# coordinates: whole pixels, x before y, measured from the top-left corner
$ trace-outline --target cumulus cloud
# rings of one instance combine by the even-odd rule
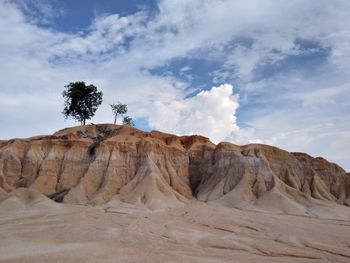
[[[71,121],[64,122],[60,114],[63,102],[59,100],[63,86],[70,81],[81,80],[98,85],[105,93],[105,105],[100,108],[93,122],[107,122],[113,119],[107,105],[119,100],[128,103],[133,117],[149,120],[151,128],[182,134],[199,133],[209,136],[215,141],[223,139],[242,144],[250,142],[266,142],[292,150],[307,151],[348,165],[350,158],[348,148],[348,126],[340,127],[350,112],[350,78],[348,74],[350,67],[350,1],[344,0],[298,0],[286,2],[270,0],[233,1],[229,0],[158,1],[158,12],[150,16],[144,11],[126,15],[114,14],[96,16],[89,27],[79,32],[57,32],[48,26],[42,27],[39,22],[44,20],[53,21],[58,12],[44,0],[14,1],[0,1],[0,35],[5,37],[0,38],[0,56],[4,62],[0,64],[0,116],[2,123],[0,137],[27,136],[43,132],[49,133],[64,126],[73,125]],[[205,87],[227,83],[235,84],[235,95],[228,84],[197,93],[203,86],[194,85],[196,69],[193,65],[180,64],[179,75],[154,73],[154,69],[184,58],[188,61],[194,58],[218,65],[208,75],[213,76],[213,85],[208,81]],[[237,117],[244,126],[237,126]]]
[[[201,134],[209,137],[216,143],[225,139],[233,129],[237,129],[236,117],[235,114],[239,104],[239,97],[237,94],[233,94],[233,87],[229,84],[224,84],[217,87],[213,87],[209,90],[202,91],[192,97],[173,101],[163,102],[155,102],[153,113],[149,118],[149,125],[153,128],[182,135],[191,134]]]
[[[246,145],[244,144],[255,143],[260,143],[258,144],[266,143],[261,139],[257,138],[258,134],[257,136],[255,129],[251,127],[243,128],[241,128],[237,126],[238,127],[235,127],[225,139],[225,140],[235,144]]]

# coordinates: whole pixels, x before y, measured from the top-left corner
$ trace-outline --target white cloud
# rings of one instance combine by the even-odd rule
[[[33,23],[48,24],[55,18],[63,15],[65,10],[63,9],[58,0],[53,0],[49,1],[45,0],[4,0],[2,1],[15,4],[21,11],[25,13],[29,20]]]
[[[243,145],[251,143],[264,143],[264,141],[258,138],[257,139],[257,135],[255,129],[250,127],[245,128],[241,128],[237,126],[231,132],[225,139],[225,140],[235,144]]]
[[[115,14],[97,17],[89,28],[77,33],[58,32],[38,25],[37,16],[52,20],[54,13],[46,1],[31,0],[36,6],[36,14],[28,14],[28,1],[0,1],[0,36],[0,56],[3,61],[0,65],[0,116],[2,123],[0,138],[34,135],[40,132],[49,132],[73,124],[69,121],[64,122],[61,114],[63,101],[59,99],[64,85],[71,81],[80,80],[95,84],[105,92],[105,105],[100,108],[93,122],[113,121],[108,104],[120,100],[129,104],[132,116],[149,119],[151,128],[184,134],[201,133],[217,141],[224,138],[240,144],[262,140],[290,150],[307,151],[346,164],[350,163],[348,134],[350,127],[338,125],[348,118],[349,107],[350,31],[350,1],[344,0],[297,0],[293,1],[255,0],[248,1],[218,0],[207,1],[197,0],[159,1],[159,13],[152,17],[143,12],[122,16]],[[148,70],[163,66],[172,60],[192,57],[217,61],[223,66],[216,69],[215,77],[218,83],[231,83],[234,78],[240,85],[235,84],[235,94],[240,93],[240,100],[225,85],[198,93],[192,98],[188,96],[199,88],[191,85],[196,69],[184,67],[179,72],[182,79],[169,76],[152,75]],[[253,72],[262,66],[271,66],[286,58],[307,52],[297,43],[301,40],[311,41],[329,53],[322,63],[322,70],[303,74],[303,64],[292,73],[282,70],[281,74],[255,82]],[[240,123],[244,122],[249,128],[238,127],[235,116],[240,116]]]
[[[108,59],[113,56],[122,54],[126,52],[125,43],[126,38],[130,38],[138,34],[143,27],[142,24],[147,17],[141,12],[131,15],[122,17],[117,14],[114,14],[106,16],[98,17],[87,31],[72,35],[65,35],[61,40],[61,41],[52,46],[50,50],[50,56],[59,58],[61,60],[69,63],[79,58],[80,59],[96,61],[102,61]]]
[[[233,87],[229,84],[224,84],[217,87],[213,87],[209,90],[199,92],[198,94],[192,97],[173,101],[163,102],[155,102],[153,110],[153,114],[150,115],[149,120],[150,126],[166,132],[170,132],[181,135],[192,134],[198,134],[208,136],[216,143],[226,138],[233,129],[237,129],[236,118],[235,113],[239,105],[238,96],[233,94]]]
[[[350,133],[350,117],[343,117],[336,119],[327,119],[320,121],[315,120],[311,114],[305,114],[305,111],[300,110],[291,114],[287,114],[286,110],[283,110],[267,116],[263,116],[253,121],[253,125],[257,130],[260,137],[264,143],[277,146],[281,148],[289,151],[306,152],[314,156],[321,156],[326,158],[330,161],[337,163],[349,171],[349,163],[350,155],[349,151]]]

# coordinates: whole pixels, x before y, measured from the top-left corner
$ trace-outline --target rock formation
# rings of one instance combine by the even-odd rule
[[[310,204],[326,207],[335,204],[350,206],[350,177],[342,168],[319,157],[315,158],[303,153],[292,153],[270,146],[258,144],[239,146],[225,142],[215,145],[207,138],[200,136],[178,136],[157,132],[143,132],[131,127],[106,124],[74,127],[62,130],[50,136],[39,136],[26,139],[15,139],[7,141],[0,141],[0,196],[17,188],[23,187],[38,191],[56,201],[77,204],[104,204],[116,195],[121,201],[138,204],[143,204],[152,209],[178,206],[196,199],[205,202],[213,202],[230,207],[242,207],[255,210],[266,209],[274,211],[295,214],[312,214]]]

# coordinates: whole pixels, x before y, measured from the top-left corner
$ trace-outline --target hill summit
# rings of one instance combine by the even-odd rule
[[[55,201],[73,204],[104,204],[116,199],[128,203],[141,205],[153,210],[182,206],[190,202],[197,201],[215,203],[221,206],[240,208],[259,211],[264,210],[281,213],[316,216],[334,214],[330,209],[343,205],[350,206],[350,175],[337,165],[319,157],[314,158],[304,153],[291,153],[268,145],[254,144],[240,146],[225,142],[216,145],[204,136],[177,136],[156,131],[144,132],[131,127],[108,124],[100,124],[74,127],[61,130],[52,135],[4,141],[0,141],[0,195],[5,195],[15,189],[24,187],[39,192]]]

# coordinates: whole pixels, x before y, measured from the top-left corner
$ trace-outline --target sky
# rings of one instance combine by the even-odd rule
[[[62,114],[64,101],[62,94],[65,85],[76,80],[97,86],[104,94],[103,102],[96,114],[88,123],[113,123],[113,117],[109,104],[120,102],[126,103],[138,129],[147,130],[159,130],[180,135],[199,134],[209,137],[213,142],[228,141],[235,144],[262,143],[276,146],[289,151],[306,152],[313,156],[321,156],[350,170],[350,0],[293,0],[289,1],[267,0],[84,0],[0,0],[0,139],[27,137],[42,134],[50,134],[62,128],[80,124],[71,119],[65,120]]]

